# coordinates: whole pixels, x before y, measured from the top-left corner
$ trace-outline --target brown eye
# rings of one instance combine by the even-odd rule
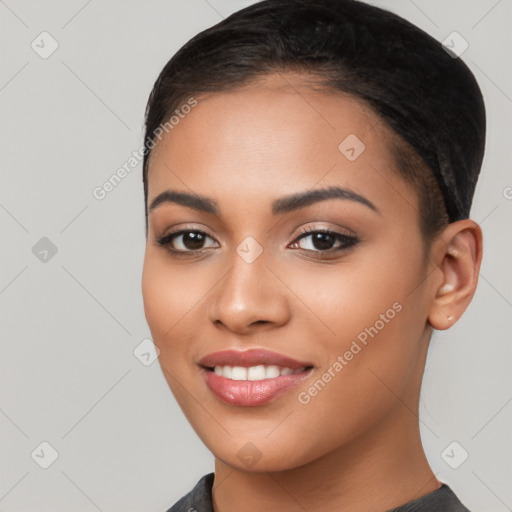
[[[204,245],[207,239],[213,240],[208,234],[198,230],[182,230],[165,235],[157,240],[158,245],[166,247],[170,251],[178,253],[198,252],[206,248]]]
[[[301,236],[292,244],[298,248],[313,252],[335,252],[347,249],[350,247],[355,245],[359,240],[353,236],[346,235],[325,229],[301,229]]]

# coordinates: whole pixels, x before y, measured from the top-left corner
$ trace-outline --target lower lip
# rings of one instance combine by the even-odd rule
[[[208,387],[220,400],[231,405],[248,407],[261,405],[270,401],[276,398],[297,385],[310,374],[311,369],[305,370],[299,373],[272,378],[254,381],[244,380],[234,380],[223,377],[210,370],[204,369],[205,378]]]

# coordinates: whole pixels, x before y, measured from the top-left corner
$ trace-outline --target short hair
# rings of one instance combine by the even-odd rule
[[[238,11],[190,39],[167,63],[156,80],[147,102],[143,175],[147,232],[147,194],[148,164],[154,141],[154,132],[185,99],[195,94],[235,90],[275,72],[292,71],[304,72],[327,90],[348,94],[370,106],[391,130],[389,146],[396,163],[396,172],[413,187],[418,196],[420,228],[425,240],[430,241],[449,223],[468,217],[483,157],[485,141],[485,108],[481,92],[473,75],[466,64],[424,31],[392,12],[355,0],[264,0]]]

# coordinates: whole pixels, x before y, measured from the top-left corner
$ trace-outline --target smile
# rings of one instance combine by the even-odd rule
[[[274,400],[299,384],[311,374],[314,365],[305,361],[299,361],[285,355],[263,349],[249,349],[244,351],[236,350],[226,350],[210,354],[201,359],[199,363],[208,389],[222,402],[230,405],[247,407],[261,405]]]
[[[248,367],[236,366],[215,366],[213,370],[215,374],[232,380],[239,381],[246,380],[255,381],[275,378],[284,375],[290,375],[302,372],[306,369],[305,367],[294,370],[286,367],[280,367],[276,365],[260,365]]]

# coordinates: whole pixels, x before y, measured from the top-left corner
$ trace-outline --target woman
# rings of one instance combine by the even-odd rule
[[[437,480],[425,457],[419,433],[418,402],[431,331],[449,329],[466,310],[475,292],[482,255],[482,229],[468,217],[484,151],[485,111],[480,89],[466,65],[427,34],[396,15],[354,0],[267,0],[245,8],[189,40],[165,66],[155,84],[147,105],[144,171],[147,240],[142,285],[145,312],[165,378],[192,427],[215,456],[215,472],[204,476],[169,512],[196,510],[217,512],[270,510],[417,511],[467,511],[449,486]]]

